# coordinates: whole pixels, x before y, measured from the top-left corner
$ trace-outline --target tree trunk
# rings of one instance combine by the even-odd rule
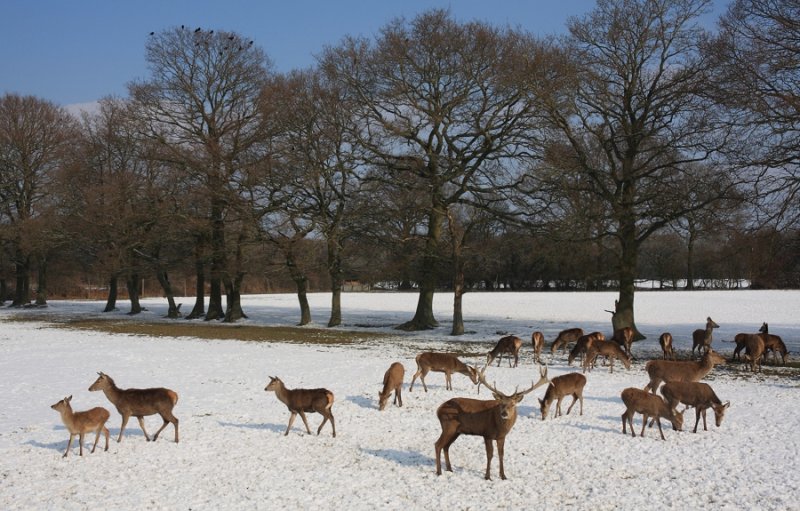
[[[7,298],[8,289],[7,288],[7,283],[5,278],[0,278],[0,305],[4,305]]]
[[[454,302],[453,323],[451,335],[463,335],[465,330],[464,327],[462,307],[463,297],[465,291],[464,280],[464,273],[463,264],[460,257],[456,263],[456,267],[453,284],[454,288]]]
[[[342,246],[338,238],[335,234],[329,233],[327,243],[328,269],[331,282],[331,290],[332,294],[331,305],[331,313],[327,327],[332,327],[340,325],[342,320],[341,305],[341,294],[343,285],[342,256],[341,258]]]
[[[630,327],[634,329],[634,341],[646,339],[638,330],[635,324],[634,315],[635,278],[638,261],[638,244],[633,235],[633,225],[622,229],[623,235],[621,239],[621,255],[619,273],[619,298],[615,303],[615,310],[612,314],[612,325],[614,331],[624,327]]]
[[[35,305],[42,307],[47,306],[47,299],[48,295],[47,286],[47,260],[43,256],[39,262],[37,285],[36,300]]]
[[[162,269],[159,269],[156,276],[168,301],[168,312],[167,317],[173,319],[179,318],[181,316],[180,309],[181,304],[176,305],[172,286],[170,282],[166,271]]]
[[[18,252],[15,265],[16,285],[15,295],[11,307],[22,307],[28,305],[30,302],[30,258]]]
[[[224,319],[225,315],[222,305],[222,281],[226,272],[225,238],[223,212],[223,206],[220,200],[216,198],[212,200],[211,215],[211,257],[210,280],[210,293],[208,310],[205,319],[210,320]]]
[[[205,302],[204,298],[205,290],[205,267],[203,259],[203,245],[201,241],[198,241],[195,245],[195,260],[196,292],[195,290],[196,297],[194,306],[191,312],[187,317],[187,319],[196,319],[205,316]]]
[[[690,223],[689,234],[687,244],[687,280],[685,290],[695,290],[694,281],[694,247],[697,236],[695,230]]]
[[[239,272],[234,280],[226,279],[225,283],[227,292],[227,305],[224,322],[231,323],[247,317],[247,316],[243,311],[241,303],[241,287],[245,273]]]
[[[129,275],[126,280],[127,289],[131,305],[129,315],[135,315],[141,313],[143,309],[142,308],[139,301],[140,295],[139,287],[140,285],[140,279],[138,273],[133,272]]]
[[[437,282],[439,254],[439,243],[441,238],[445,207],[440,202],[436,203],[429,214],[428,229],[425,252],[422,258],[421,278],[419,283],[420,289],[417,307],[414,317],[409,321],[397,327],[397,329],[409,331],[416,331],[437,328],[439,324],[433,315],[433,300]]]
[[[307,297],[307,278],[304,272],[297,266],[295,258],[291,248],[285,251],[286,264],[289,271],[290,275],[296,286],[298,299],[301,313],[300,326],[305,325],[311,322],[311,317],[310,306]]]
[[[117,310],[116,303],[118,296],[118,275],[114,273],[109,279],[109,289],[107,297],[107,301],[106,306],[103,312],[109,312]]]

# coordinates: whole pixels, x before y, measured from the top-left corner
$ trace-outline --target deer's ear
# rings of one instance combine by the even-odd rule
[[[520,395],[515,395],[514,398],[516,403],[520,403],[523,399],[525,395],[523,394],[518,394]]]

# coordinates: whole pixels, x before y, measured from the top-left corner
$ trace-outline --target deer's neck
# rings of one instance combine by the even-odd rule
[[[120,389],[112,382],[102,389],[107,398],[112,402],[116,404],[119,398],[120,394]]]

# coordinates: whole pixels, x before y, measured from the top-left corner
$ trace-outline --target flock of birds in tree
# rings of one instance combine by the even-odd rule
[[[608,340],[600,331],[586,334],[579,327],[561,331],[551,345],[551,355],[572,345],[568,359],[570,367],[576,358],[581,358],[582,372],[572,372],[549,379],[546,365],[540,361],[545,340],[541,331],[531,335],[534,362],[539,368],[539,380],[525,390],[506,395],[486,380],[486,370],[496,359],[498,367],[505,354],[510,367],[518,367],[523,340],[513,335],[502,337],[487,355],[483,369],[465,363],[452,354],[425,351],[415,357],[417,368],[407,390],[412,391],[418,377],[426,393],[425,377],[430,372],[444,372],[446,390],[452,390],[452,374],[461,374],[469,378],[479,391],[482,385],[492,393],[492,399],[486,400],[458,397],[447,400],[436,411],[443,432],[435,442],[436,474],[441,474],[441,454],[444,453],[446,471],[452,471],[448,449],[460,435],[482,436],[485,441],[487,460],[485,478],[489,480],[494,441],[497,445],[500,478],[506,479],[503,464],[505,438],[516,422],[518,405],[526,395],[541,386],[548,385],[544,397],[538,400],[541,419],[545,421],[554,402],[554,418],[562,415],[561,404],[564,397],[573,397],[566,413],[580,400],[580,415],[583,415],[583,390],[587,382],[585,373],[591,370],[600,356],[605,357],[612,373],[615,358],[630,368],[633,330],[628,327],[616,331]],[[629,426],[634,438],[633,417],[636,413],[643,415],[641,437],[648,422],[658,425],[661,438],[665,440],[660,420],[666,418],[677,432],[683,429],[683,412],[694,406],[696,414],[695,434],[701,417],[706,431],[706,411],[712,408],[718,428],[731,402],[723,403],[708,384],[700,382],[717,364],[726,364],[726,359],[711,348],[713,330],[719,326],[709,316],[705,328],[693,331],[692,357],[688,360],[676,360],[671,335],[666,332],[659,338],[664,357],[647,361],[645,367],[649,380],[644,389],[626,388],[619,394],[626,410],[621,416],[623,435]],[[143,417],[158,414],[164,422],[153,437],[153,442],[170,423],[174,426],[175,442],[179,441],[178,421],[172,411],[178,400],[177,393],[167,388],[119,389],[111,377],[101,372],[89,391],[102,391],[121,415],[122,420],[117,443],[122,439],[129,417],[136,417],[147,441],[151,439],[145,429]],[[279,377],[271,377],[264,391],[273,392],[287,407],[291,415],[284,435],[288,435],[298,414],[301,418],[307,433],[311,433],[305,413],[319,413],[324,417],[316,433],[330,420],[333,438],[337,436],[333,411],[334,393],[327,389],[288,389]],[[72,411],[70,395],[50,407],[58,411],[70,435],[64,457],[68,456],[74,436],[79,436],[79,450],[83,456],[84,434],[95,433],[93,453],[102,433],[105,437],[105,450],[108,450],[109,432],[105,425],[110,416],[108,410],[98,407],[79,412]],[[734,359],[742,353],[754,372],[762,360],[771,349],[775,363],[780,354],[785,365],[788,352],[781,338],[768,332],[768,326],[765,322],[757,334],[737,334]],[[405,369],[401,362],[394,362],[385,373],[382,388],[378,396],[378,410],[383,411],[394,393],[394,404],[401,408]],[[694,359],[695,348],[700,355],[699,361]],[[681,412],[677,408],[681,402],[685,406]]]
[[[240,51],[253,45],[255,41],[249,40],[245,45],[244,41],[239,40],[238,36],[232,34],[226,37],[231,46],[225,46],[217,53],[221,56],[229,49],[236,49]],[[197,27],[193,32],[195,37],[195,46],[200,46],[201,44],[207,47],[209,43],[208,37],[214,35],[214,30],[203,31],[201,27]],[[184,25],[181,25],[180,30],[191,30]],[[156,35],[156,31],[152,31],[148,34],[152,37]],[[203,36],[207,36],[205,37],[201,38]]]

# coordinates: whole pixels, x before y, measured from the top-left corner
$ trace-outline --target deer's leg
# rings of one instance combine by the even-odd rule
[[[451,375],[451,373],[449,372],[445,372],[446,384],[446,390],[452,390]]]
[[[485,480],[491,480],[490,474],[490,470],[491,460],[493,456],[493,449],[494,451],[492,440],[488,437],[484,437],[487,461],[485,476]],[[502,469],[502,461],[501,464],[501,478],[504,479]]]
[[[70,434],[66,450],[64,454],[63,453],[63,457],[67,457],[69,453],[71,446],[72,441],[74,436],[71,432]]]
[[[702,414],[704,427],[704,431],[707,431],[706,416],[707,409],[703,407]]]
[[[91,453],[94,453],[96,449],[97,444],[99,441],[100,436],[103,428],[103,425],[101,424],[96,431],[96,436],[95,440]]]
[[[103,426],[103,433],[105,437],[105,451],[108,451],[109,445],[109,441],[110,433],[107,427]]]
[[[557,399],[556,406],[555,415],[554,413],[554,418],[562,415],[561,408],[561,404],[563,397],[564,396],[559,396]]]
[[[573,399],[567,411],[567,415],[569,415],[574,405],[577,401],[577,397],[578,397],[576,393],[573,393],[572,396]]]
[[[421,370],[419,366],[418,366],[416,371],[413,376],[409,387],[409,391],[413,391],[413,385],[417,377],[421,375]]]
[[[305,413],[301,408],[298,412],[306,428],[308,434],[310,435],[311,433],[307,420]]]
[[[397,387],[395,391],[395,395],[394,404],[399,405],[397,406],[402,407],[402,398],[401,393],[402,389],[402,385],[401,385]]]
[[[82,456],[83,454],[84,434],[82,431],[80,434],[79,432],[79,455]]]
[[[131,415],[127,414],[123,414],[122,417],[122,421],[121,423],[119,436],[117,442],[121,442],[124,430]]]
[[[137,416],[138,421],[141,428],[147,441],[151,440],[146,431],[144,423],[143,416]]]
[[[175,430],[175,442],[178,443],[179,441],[178,426],[178,420],[169,409],[163,413],[160,413],[163,423],[160,429],[154,434],[153,441],[154,441],[158,438],[159,434],[166,428],[169,423],[173,423]]]
[[[504,442],[505,438],[497,438],[497,446],[499,462],[499,471],[501,479],[505,480],[506,478],[504,471]],[[491,445],[491,440],[489,442]]]
[[[665,440],[665,435],[664,437],[663,431],[661,426],[660,417],[657,417],[657,423],[662,440]]]
[[[284,436],[287,436],[295,420],[297,413],[298,412],[292,411],[291,412],[291,413],[288,425]]]

